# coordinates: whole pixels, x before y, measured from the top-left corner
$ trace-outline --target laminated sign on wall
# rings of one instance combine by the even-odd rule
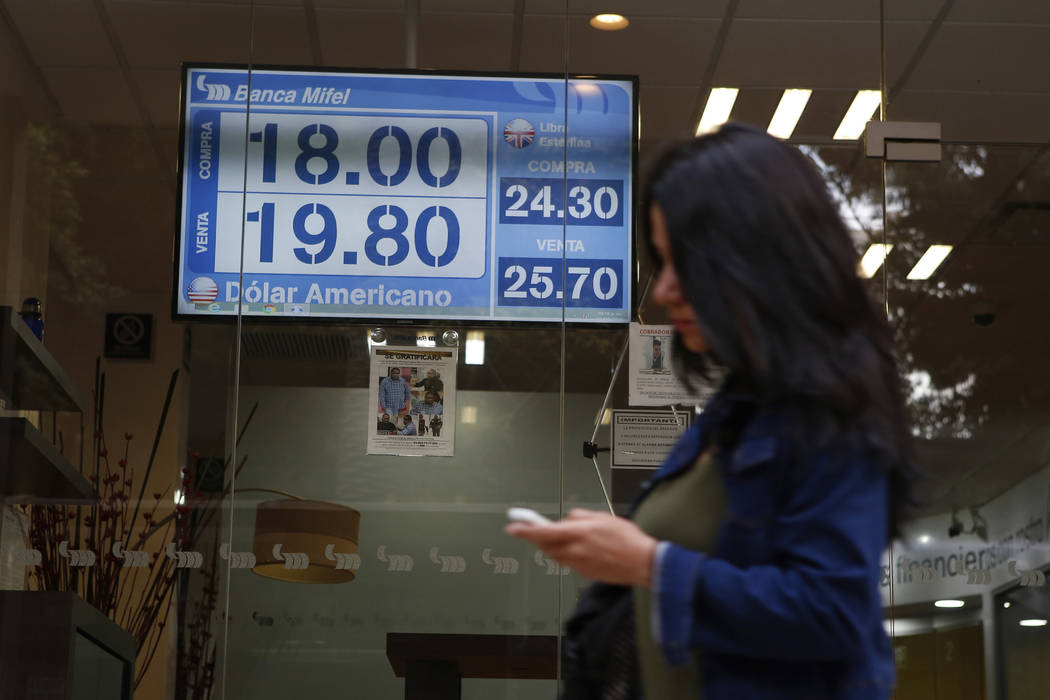
[[[690,412],[614,410],[612,414],[612,467],[656,468],[660,467],[665,457],[681,435],[690,426]]]
[[[367,453],[412,456],[452,456],[454,452],[457,348],[372,347],[369,397],[373,405],[368,413]]]
[[[666,406],[674,404],[698,405],[705,403],[715,387],[692,390],[674,374],[672,341],[674,330],[672,325],[644,325],[631,322],[629,348],[629,404],[643,406]]]

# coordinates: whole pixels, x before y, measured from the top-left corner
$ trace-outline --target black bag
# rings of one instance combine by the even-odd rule
[[[596,582],[584,591],[575,610],[567,622],[562,648],[564,688],[560,700],[635,700],[641,696],[635,632],[633,592],[629,587]]]

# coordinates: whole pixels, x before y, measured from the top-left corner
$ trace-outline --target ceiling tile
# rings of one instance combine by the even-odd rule
[[[401,13],[404,7],[404,0],[314,0],[314,5],[317,10],[326,9],[331,9],[351,11],[371,11],[388,13],[392,12]]]
[[[946,0],[885,0],[885,16],[887,21],[914,20],[924,20],[928,21],[934,19],[944,6]]]
[[[908,83],[908,88],[919,89],[1039,92],[1050,93],[1050,71],[1044,69],[1050,64],[1050,26],[947,24],[941,27]]]
[[[930,27],[928,22],[901,22],[899,23],[887,23],[885,34],[885,54],[887,85],[887,90],[892,93],[899,89],[904,72],[910,65],[917,53],[924,50],[923,40]],[[871,87],[878,87],[877,83]],[[909,74],[908,80],[912,79]]]
[[[841,121],[856,95],[856,91],[852,90],[833,91],[829,90],[816,90],[812,95],[802,116],[795,130],[792,140],[800,142],[815,141],[824,141],[832,139]],[[877,111],[874,118],[878,118]]]
[[[545,72],[560,73],[565,71],[565,59],[566,27],[564,18],[558,17],[526,15],[523,22],[520,70],[527,72]]]
[[[939,121],[942,125],[942,140],[947,141],[1043,143],[1050,143],[1050,121],[1046,118],[1050,111],[1050,95],[1022,94],[987,94],[938,92],[906,90],[888,105],[890,119],[901,121]]]
[[[638,75],[645,85],[680,86],[698,86],[720,23],[716,20],[684,19],[673,22],[662,20],[643,19],[632,23],[627,29],[619,32],[600,32],[592,30],[583,19],[575,19],[570,23],[569,67],[571,71],[584,73],[595,72],[632,75]]]
[[[42,66],[92,67],[116,67],[115,57],[93,4],[82,0],[5,0],[5,4],[18,30],[33,56],[36,63]]]
[[[780,0],[740,0],[736,17],[740,18],[774,20],[792,19],[821,20],[833,19],[844,20],[871,20],[878,21],[880,15],[879,0],[854,0],[850,2],[839,0],[808,0],[804,2],[784,2]],[[932,4],[935,0],[926,0]]]
[[[71,154],[88,170],[89,177],[80,181],[78,188],[107,187],[113,192],[109,196],[117,196],[126,185],[148,180],[170,185],[159,169],[149,130],[138,125],[93,125],[89,128],[79,125],[70,129]],[[178,141],[175,129],[162,129],[154,131],[170,165],[174,167]],[[173,199],[169,188],[162,202],[154,201],[147,203],[158,209],[170,206]],[[80,196],[82,202],[94,202],[97,198]],[[141,220],[149,225],[156,217],[145,217]],[[167,177],[173,177],[173,170]]]
[[[137,88],[145,103],[154,125],[160,127],[177,128],[179,121],[179,104],[181,85],[181,74],[179,70],[171,69],[154,69],[150,70],[134,70],[132,74]]]
[[[948,21],[1007,22],[1050,24],[1050,3],[1036,0],[996,0],[992,2],[985,0],[956,0],[948,17]]]
[[[227,5],[234,5],[253,6],[258,9],[275,6],[290,7],[288,6],[302,7],[304,0],[131,0],[141,2],[176,2],[181,5],[191,8],[196,5],[204,6]]]
[[[424,17],[429,14],[442,13],[493,13],[512,14],[514,10],[514,0],[441,0],[441,2],[422,2],[421,7]],[[528,1],[526,3],[526,13],[530,10]]]
[[[0,112],[6,117],[18,111],[28,119],[44,121],[54,118],[57,105],[52,105],[38,80],[32,79],[24,68],[24,60],[21,54],[5,42],[0,42],[0,101]]]
[[[310,65],[314,63],[307,25],[307,18],[302,8],[286,8],[273,7],[256,9],[254,21],[254,31],[251,56],[254,64]]]
[[[720,18],[724,13],[728,0],[635,0],[609,2],[609,0],[562,0],[560,4],[563,9],[567,4],[569,15],[592,15],[600,13],[621,13],[630,21],[636,18]],[[591,30],[596,32],[607,33],[600,30]],[[529,11],[528,1],[525,10]]]
[[[697,93],[697,88],[667,88],[648,86],[640,86],[640,99],[642,138],[648,141],[660,142],[665,140],[691,136],[696,129],[691,112]]]
[[[317,8],[318,28],[322,50],[327,65],[366,68],[398,68],[404,66],[403,23],[400,12],[362,12],[337,9],[325,9]]]
[[[566,13],[566,0],[525,0],[525,11],[526,17],[530,15],[559,15],[564,16]]]
[[[123,75],[118,69],[92,68],[62,68],[50,67],[43,69],[46,78],[62,107],[65,117],[73,123],[100,124],[126,124],[139,122],[139,115]]]
[[[791,138],[791,142],[800,143],[832,145],[839,143],[832,141],[835,131],[857,92],[850,90],[815,90],[811,96]],[[745,89],[740,92],[735,103],[731,117],[732,121],[744,122],[763,129],[767,128],[783,94],[782,90]],[[850,148],[850,142],[840,142],[844,147]]]
[[[715,76],[715,85],[738,87],[857,89],[861,87],[878,87],[880,79],[880,59],[879,26],[877,22],[803,22],[738,20],[732,24]]]
[[[127,0],[110,0],[108,6],[113,26],[131,67],[136,68],[175,68],[185,61],[246,63],[249,55],[249,27],[250,9],[246,6],[198,4],[190,6],[185,5],[135,2]]]
[[[774,90],[744,89],[739,92],[730,116],[730,121],[747,123],[763,129],[767,127],[783,91]],[[700,114],[696,115],[698,121],[705,105],[701,104],[699,108]]]
[[[510,14],[425,14],[421,20],[419,56],[420,67],[438,70],[476,70],[509,71],[511,59],[510,55],[513,20]],[[451,37],[460,37],[456,41]]]

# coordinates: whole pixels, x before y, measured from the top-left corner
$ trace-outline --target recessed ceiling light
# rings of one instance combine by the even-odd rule
[[[854,98],[835,133],[832,139],[839,140],[857,140],[864,132],[867,122],[871,120],[876,110],[881,103],[881,92],[877,90],[860,90]]]
[[[483,331],[468,331],[466,336],[465,349],[465,364],[472,365],[483,365],[485,353],[485,335]]]
[[[946,599],[944,600],[939,600],[934,603],[936,607],[941,608],[960,608],[965,605],[964,601],[960,600]]]
[[[1047,626],[1049,620],[1045,619],[1026,619],[1019,622],[1020,626],[1027,627],[1040,627]]]
[[[776,110],[766,131],[776,137],[783,139],[790,138],[812,94],[812,90],[806,89],[788,89],[784,91]]]
[[[611,13],[603,13],[596,15],[590,19],[590,25],[597,29],[607,31],[616,31],[626,28],[630,23],[623,15]]]
[[[1003,608],[1006,609],[1010,608],[1011,606],[1011,602],[1009,601],[1007,601],[1003,603]]]
[[[931,245],[908,274],[906,279],[913,280],[924,280],[929,279],[954,248],[950,245]]]
[[[878,270],[882,265],[886,257],[893,248],[893,244],[887,244],[877,243],[871,245],[865,253],[859,264],[858,274],[863,278],[870,279]],[[929,535],[920,536],[920,542],[925,543],[929,541]]]
[[[731,112],[739,91],[737,88],[712,88],[696,131],[697,136],[714,130],[729,119]]]

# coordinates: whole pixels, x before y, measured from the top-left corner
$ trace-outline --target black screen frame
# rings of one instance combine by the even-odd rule
[[[447,326],[456,325],[469,328],[554,328],[560,323],[576,328],[621,329],[637,318],[640,302],[640,269],[637,240],[638,222],[639,138],[640,116],[639,79],[638,75],[575,73],[571,74],[532,72],[457,71],[410,69],[388,69],[270,64],[251,64],[196,62],[183,62],[180,72],[179,120],[174,231],[172,244],[171,319],[176,322],[222,324],[236,323],[238,319],[254,324],[326,326]],[[475,319],[460,321],[438,317],[393,318],[382,316],[324,317],[273,316],[250,314],[179,314],[179,275],[182,262],[182,239],[183,223],[182,208],[184,170],[185,166],[187,78],[189,71],[195,69],[227,69],[248,71],[250,81],[252,72],[263,71],[326,73],[349,73],[367,75],[506,78],[564,81],[567,89],[568,81],[577,79],[621,81],[632,83],[631,166],[631,214],[629,226],[630,254],[625,274],[630,276],[631,286],[630,314],[627,322],[582,321],[565,318],[564,311],[561,319],[543,320],[517,320]]]

